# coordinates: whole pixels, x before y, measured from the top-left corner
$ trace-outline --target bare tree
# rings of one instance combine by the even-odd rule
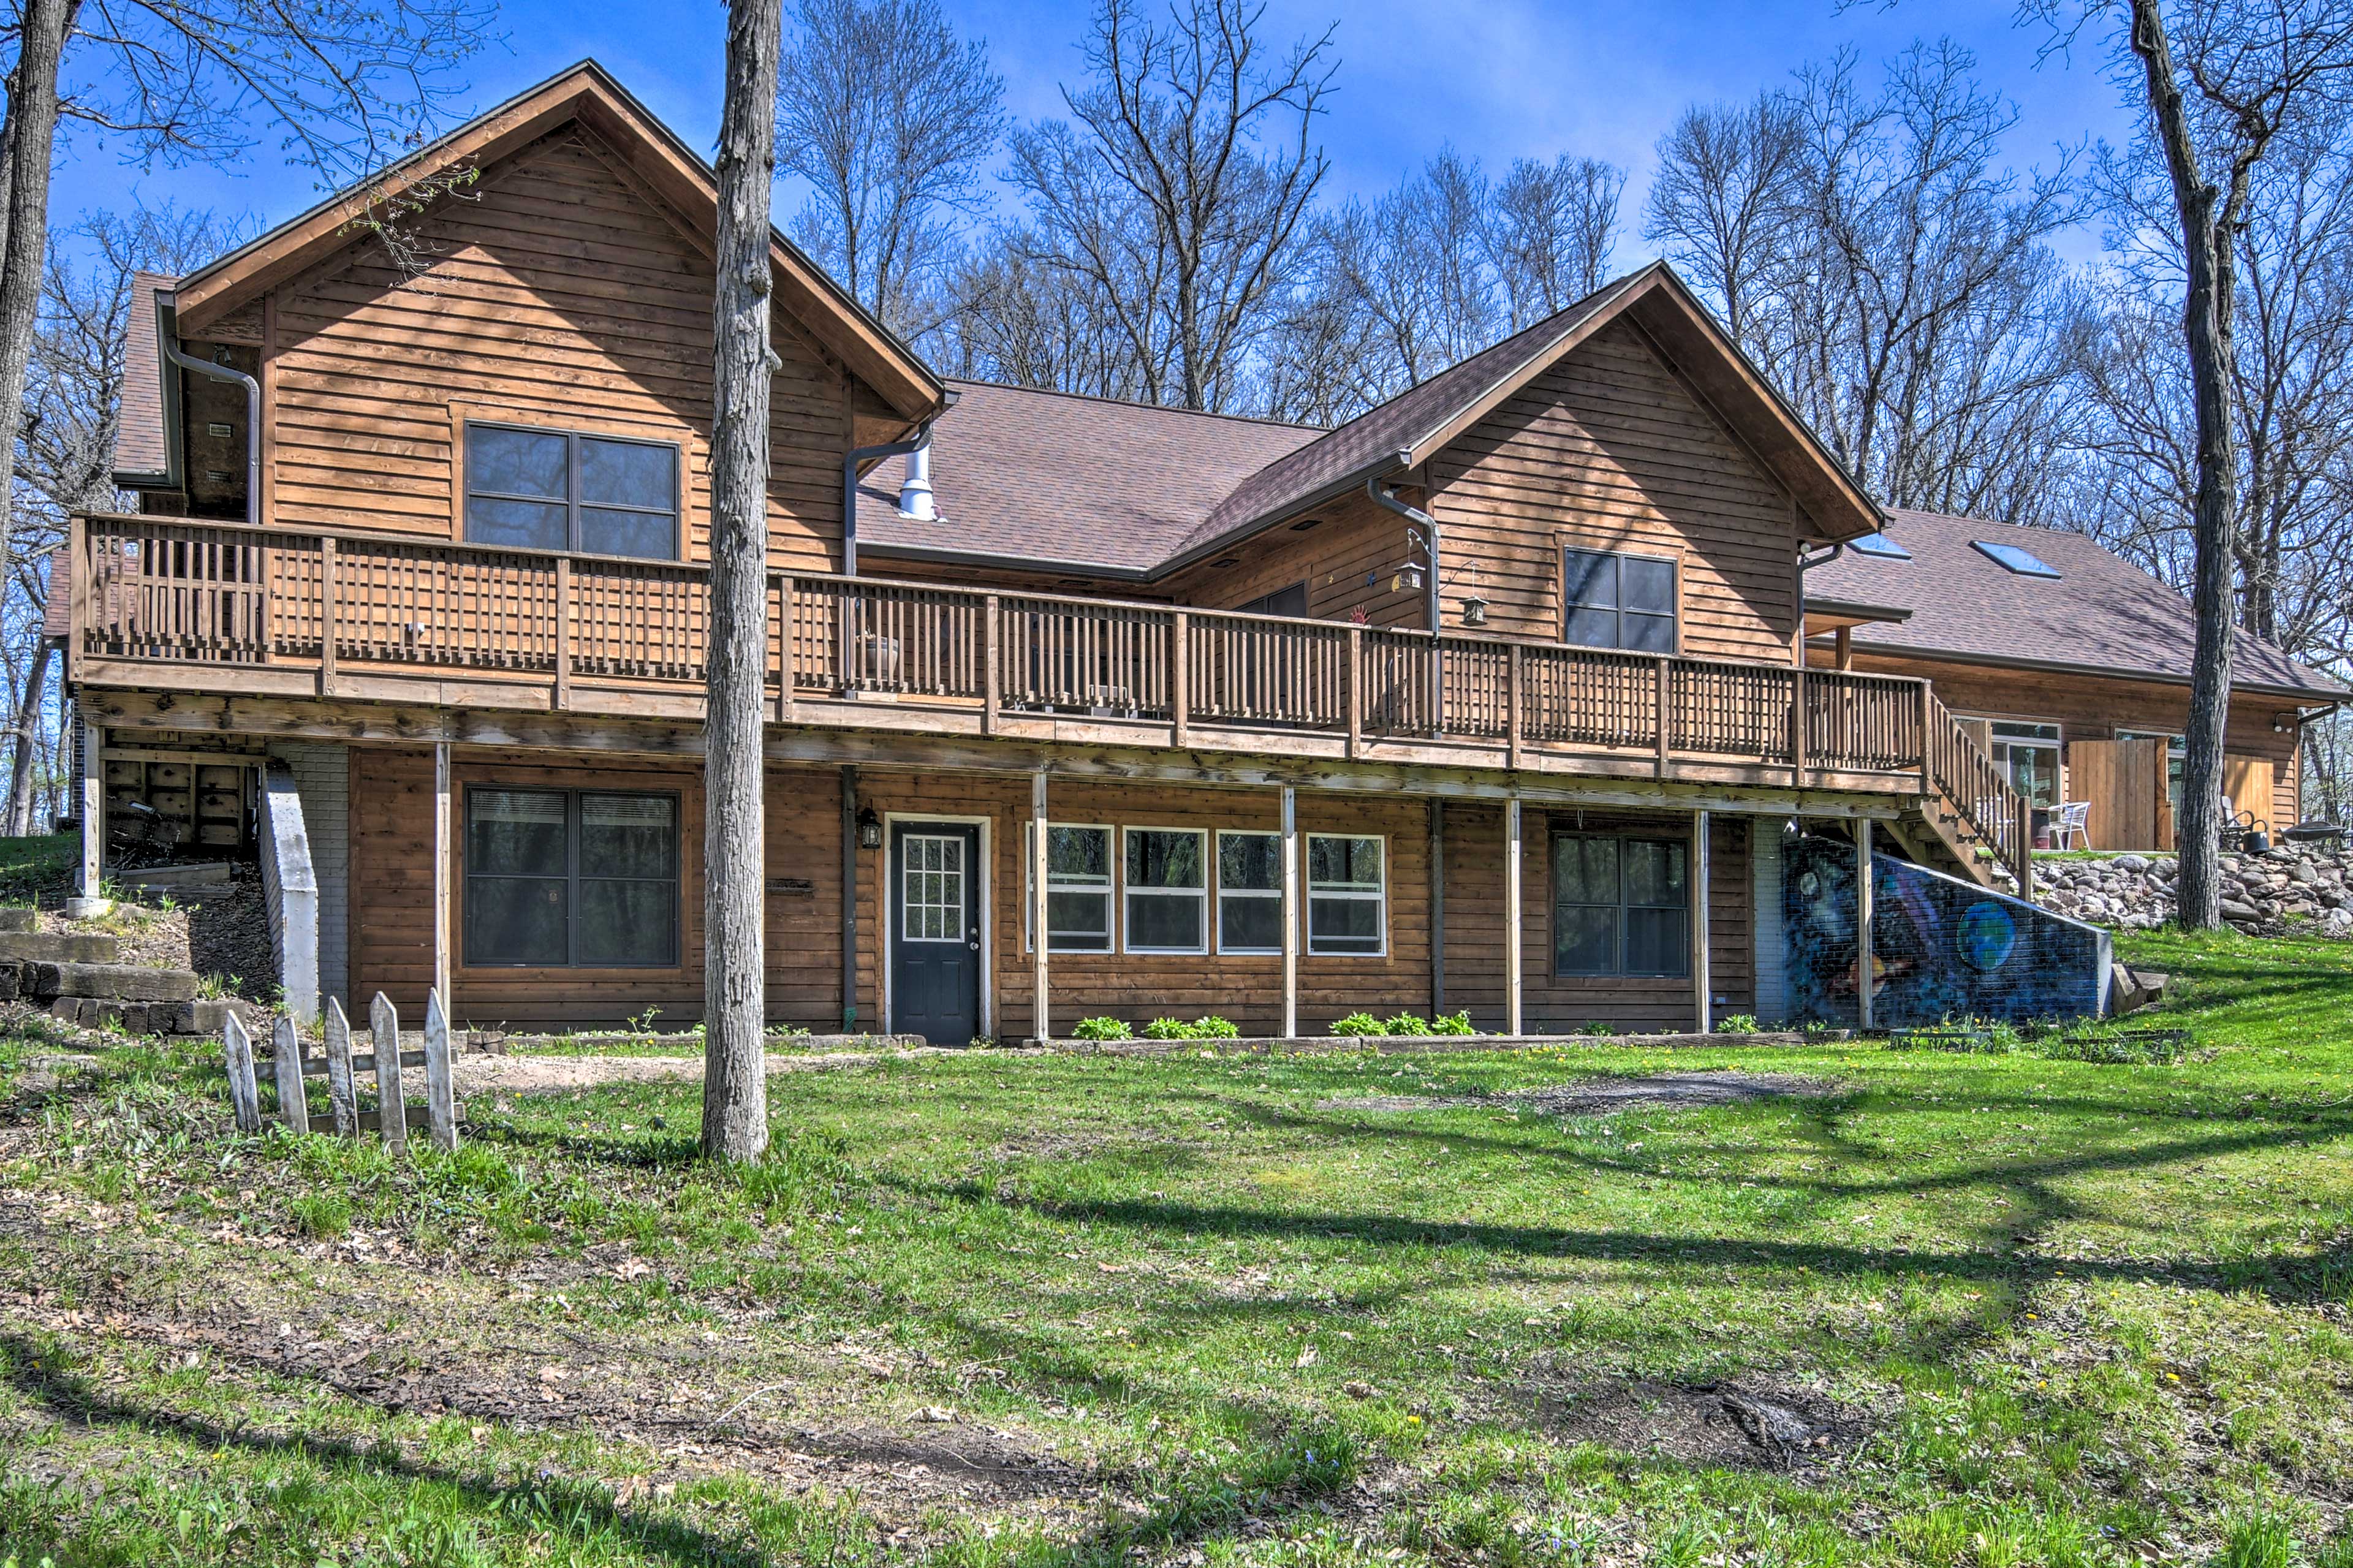
[[[957,225],[981,205],[980,170],[1005,129],[1002,79],[990,69],[983,42],[960,43],[935,0],[799,0],[797,34],[781,66],[776,133],[779,168],[807,180],[814,190],[794,222],[797,237],[863,304],[911,342],[935,328],[944,313],[943,275],[958,248]]]
[[[2220,924],[2219,830],[2236,610],[2233,578],[2241,518],[2240,436],[2232,390],[2242,370],[2236,345],[2240,236],[2250,218],[2259,171],[2302,129],[2342,112],[2353,80],[2353,5],[2337,0],[2187,0],[2168,16],[2161,0],[2030,0],[2025,12],[2055,27],[2063,43],[2091,23],[2110,27],[2112,57],[2137,81],[2134,95],[2147,112],[2138,134],[2143,155],[2162,163],[2180,237],[2180,345],[2194,416],[2191,597],[2197,630],[2180,818],[2178,920],[2188,930]]]
[[[1320,289],[1332,293],[1362,321],[1367,353],[1355,367],[1357,400],[1367,405],[1409,388],[1495,340],[1504,319],[1481,237],[1488,217],[1489,186],[1475,164],[1446,148],[1398,188],[1370,205],[1352,200],[1330,225],[1317,258],[1325,272]]]
[[[1493,194],[1481,236],[1507,300],[1510,329],[1516,331],[1561,310],[1600,287],[1608,277],[1626,172],[1606,162],[1563,153],[1549,165],[1532,159],[1518,159]]]
[[[757,1159],[768,1147],[765,1060],[764,845],[765,835],[763,696],[766,658],[766,516],[771,381],[782,364],[772,345],[771,214],[782,0],[729,0],[724,96],[717,154],[718,207],[715,255],[713,426],[711,463],[710,627],[706,712],[706,1037],[702,1146],[706,1157],[739,1163]]]
[[[1116,330],[1145,397],[1194,409],[1225,409],[1247,384],[1246,354],[1271,325],[1297,252],[1303,224],[1328,165],[1312,133],[1330,79],[1330,34],[1295,45],[1281,61],[1266,65],[1257,32],[1265,6],[1244,0],[1176,0],[1165,24],[1144,20],[1142,0],[1101,0],[1085,51],[1093,81],[1063,96],[1071,116],[1016,132],[1010,177],[1027,195],[1032,261],[1077,277]]]
[[[7,795],[0,809],[0,833],[19,836],[32,831],[35,761],[47,742],[39,725],[50,708],[46,695],[50,653],[38,630],[47,592],[47,554],[62,540],[68,520],[76,510],[112,509],[120,500],[111,478],[124,374],[123,358],[132,274],[142,268],[179,273],[232,244],[241,227],[203,211],[183,211],[166,205],[120,216],[100,212],[69,232],[89,259],[77,263],[63,244],[53,242],[28,363],[14,463],[16,561],[0,637],[9,649],[13,752]]]
[[[1647,200],[1643,230],[1703,292],[1713,296],[1732,335],[1746,345],[1758,339],[1751,299],[1772,289],[1788,239],[1788,227],[1802,208],[1801,129],[1786,95],[1766,91],[1746,106],[1696,106],[1687,109],[1658,145],[1659,166]]]

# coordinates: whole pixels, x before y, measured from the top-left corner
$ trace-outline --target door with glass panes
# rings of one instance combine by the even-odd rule
[[[891,1029],[901,1034],[920,1034],[934,1045],[965,1045],[979,1033],[979,986],[982,958],[978,826],[949,823],[908,822],[893,824],[891,863],[892,978]]]

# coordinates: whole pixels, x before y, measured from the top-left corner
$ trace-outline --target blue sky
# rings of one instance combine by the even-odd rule
[[[2049,163],[2061,144],[2127,135],[2131,125],[2096,58],[2035,59],[2042,35],[2012,26],[2013,0],[1948,0],[1841,7],[1832,0],[1626,0],[1613,5],[1504,0],[1269,0],[1265,30],[1282,43],[1336,21],[1340,72],[1323,134],[1335,168],[1327,190],[1337,196],[1381,191],[1447,142],[1496,170],[1520,155],[1550,158],[1564,151],[1606,158],[1632,170],[1627,205],[1637,210],[1657,139],[1683,106],[1695,100],[1742,99],[1849,44],[1875,64],[1922,35],[1952,37],[1975,51],[1986,80],[2018,102],[2023,115],[2006,152],[2020,166]],[[486,108],[583,56],[595,56],[698,147],[708,148],[719,113],[723,9],[716,0],[508,0],[500,24],[506,39],[470,64],[463,105]],[[61,224],[90,209],[169,199],[280,221],[317,197],[308,173],[283,164],[268,135],[246,161],[222,169],[129,169],[85,131],[68,144],[52,211]],[[965,36],[986,37],[1017,116],[1058,112],[1058,84],[1077,75],[1086,0],[946,0]],[[2085,233],[2063,247],[2077,260],[2092,255],[2096,237]],[[1648,255],[1638,235],[1620,243],[1621,265]]]

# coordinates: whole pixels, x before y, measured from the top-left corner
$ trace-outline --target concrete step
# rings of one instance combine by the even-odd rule
[[[36,910],[30,907],[0,907],[0,932],[17,933],[32,932],[36,928]]]
[[[21,996],[41,1001],[63,997],[143,1003],[183,1003],[196,1000],[197,976],[190,971],[120,964],[0,960],[0,1000]]]
[[[60,933],[10,931],[0,927],[0,959],[79,963],[112,964],[120,958],[121,939],[103,933]]]
[[[223,883],[230,879],[232,868],[227,861],[200,864],[173,865],[115,873],[114,879],[125,887],[165,890]]]

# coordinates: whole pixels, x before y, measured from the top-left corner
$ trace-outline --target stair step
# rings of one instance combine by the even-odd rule
[[[0,907],[0,932],[30,932],[36,929],[36,910],[30,907]]]
[[[0,927],[0,960],[40,961],[82,964],[113,964],[120,957],[121,939],[103,933],[57,933],[12,931]]]
[[[179,1003],[195,1000],[198,977],[191,971],[121,964],[0,960],[0,992],[43,1000],[63,997],[146,1003]]]

